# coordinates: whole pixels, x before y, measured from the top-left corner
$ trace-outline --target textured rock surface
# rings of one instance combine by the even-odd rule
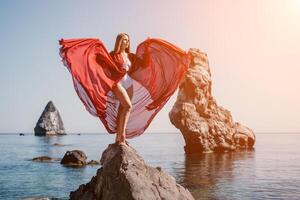
[[[35,126],[34,131],[36,136],[54,135],[58,135],[65,134],[65,131],[63,122],[58,111],[55,107],[52,101],[49,101]]]
[[[61,164],[68,166],[85,166],[87,163],[87,157],[83,151],[79,150],[74,150],[70,151],[67,151],[64,156],[62,160],[61,159]]]
[[[107,149],[103,152],[101,160],[102,167],[97,172],[96,176],[93,177],[89,183],[82,185],[75,191],[70,193],[70,200],[98,200],[102,199],[115,200],[158,200],[162,199],[167,200],[177,200],[194,199],[188,190],[176,183],[173,177],[162,171],[160,167],[154,168],[146,165],[144,161],[132,147],[115,144],[110,144]]]
[[[234,150],[238,148],[252,148],[255,142],[255,136],[252,130],[240,124],[233,121],[230,111],[229,111],[222,107],[217,105],[216,101],[212,96],[211,88],[212,88],[210,67],[209,67],[207,55],[197,49],[190,49],[189,53],[193,56],[193,60],[183,81],[181,82],[177,99],[172,109],[169,113],[169,117],[173,125],[177,127],[182,133],[186,143],[185,152],[188,154],[217,151],[223,151]]]

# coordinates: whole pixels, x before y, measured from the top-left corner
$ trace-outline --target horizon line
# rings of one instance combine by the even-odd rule
[[[273,131],[262,131],[258,132],[254,132],[254,134],[300,134],[300,131],[296,132],[291,132]],[[64,134],[66,135],[70,135],[87,134],[107,134],[112,135],[116,133],[111,134],[106,132],[71,132],[69,133]],[[9,135],[18,134],[16,135],[22,134],[33,135],[36,133],[32,132],[0,132],[0,135]],[[182,132],[146,132],[143,134],[177,134]],[[55,134],[58,135],[60,134]]]

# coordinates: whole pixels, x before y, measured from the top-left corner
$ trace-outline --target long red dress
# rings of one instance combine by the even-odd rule
[[[132,108],[126,129],[126,138],[132,138],[143,133],[156,115],[169,99],[175,91],[188,68],[191,58],[189,54],[165,40],[151,38],[146,40],[137,46],[136,54],[131,53],[127,55],[132,64],[128,74],[133,80],[133,84],[134,90],[132,100]],[[116,121],[118,110],[119,102],[112,92],[112,88],[122,79],[126,72],[121,55],[108,52],[101,40],[93,38],[87,38],[85,39],[62,39],[59,41],[61,46],[60,53],[62,60],[72,76],[74,87],[79,97],[85,106],[88,112],[94,116],[99,117],[102,122],[109,133],[116,133]]]

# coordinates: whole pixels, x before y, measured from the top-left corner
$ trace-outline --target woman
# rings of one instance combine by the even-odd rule
[[[60,40],[60,54],[65,65],[71,73],[75,90],[89,113],[101,120],[108,133],[117,133],[115,142],[122,144],[126,144],[126,138],[132,138],[142,134],[147,128],[155,116],[165,104],[177,88],[189,65],[191,58],[187,53],[169,42],[159,39],[148,39],[138,45],[135,55],[130,52],[130,40],[128,34],[122,33],[117,36],[114,51],[108,53],[102,41],[94,38]]]
[[[120,103],[118,110],[117,121],[117,129],[116,142],[120,144],[125,144],[125,128],[127,124],[132,106],[131,100],[133,93],[133,81],[127,73],[131,66],[131,62],[129,58],[130,48],[130,42],[129,37],[126,33],[122,33],[117,36],[114,50],[110,54],[116,63],[120,64],[125,68],[126,72],[121,81],[117,83],[115,87],[112,90],[116,97],[119,99]]]

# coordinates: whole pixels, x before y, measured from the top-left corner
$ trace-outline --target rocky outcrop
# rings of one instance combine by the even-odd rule
[[[241,148],[252,148],[255,142],[255,136],[252,130],[240,124],[233,121],[230,111],[222,107],[217,105],[216,101],[212,96],[211,87],[212,89],[211,75],[207,55],[197,49],[190,49],[189,53],[194,57],[184,79],[179,86],[179,91],[177,99],[172,109],[169,113],[169,117],[172,124],[180,130],[185,140],[185,152],[189,154],[218,151],[229,151]]]
[[[70,200],[98,200],[102,199],[117,200],[132,200],[149,199],[180,200],[194,199],[188,190],[176,183],[175,179],[159,168],[155,168],[148,166],[132,147],[124,145],[114,144],[110,144],[106,150],[102,153],[101,161],[102,167],[97,172],[96,176],[93,177],[89,183],[81,185],[76,191],[70,193]]]
[[[36,136],[55,135],[60,135],[65,134],[65,131],[63,122],[58,111],[55,107],[52,101],[49,101],[41,115],[34,129],[34,131]]]

